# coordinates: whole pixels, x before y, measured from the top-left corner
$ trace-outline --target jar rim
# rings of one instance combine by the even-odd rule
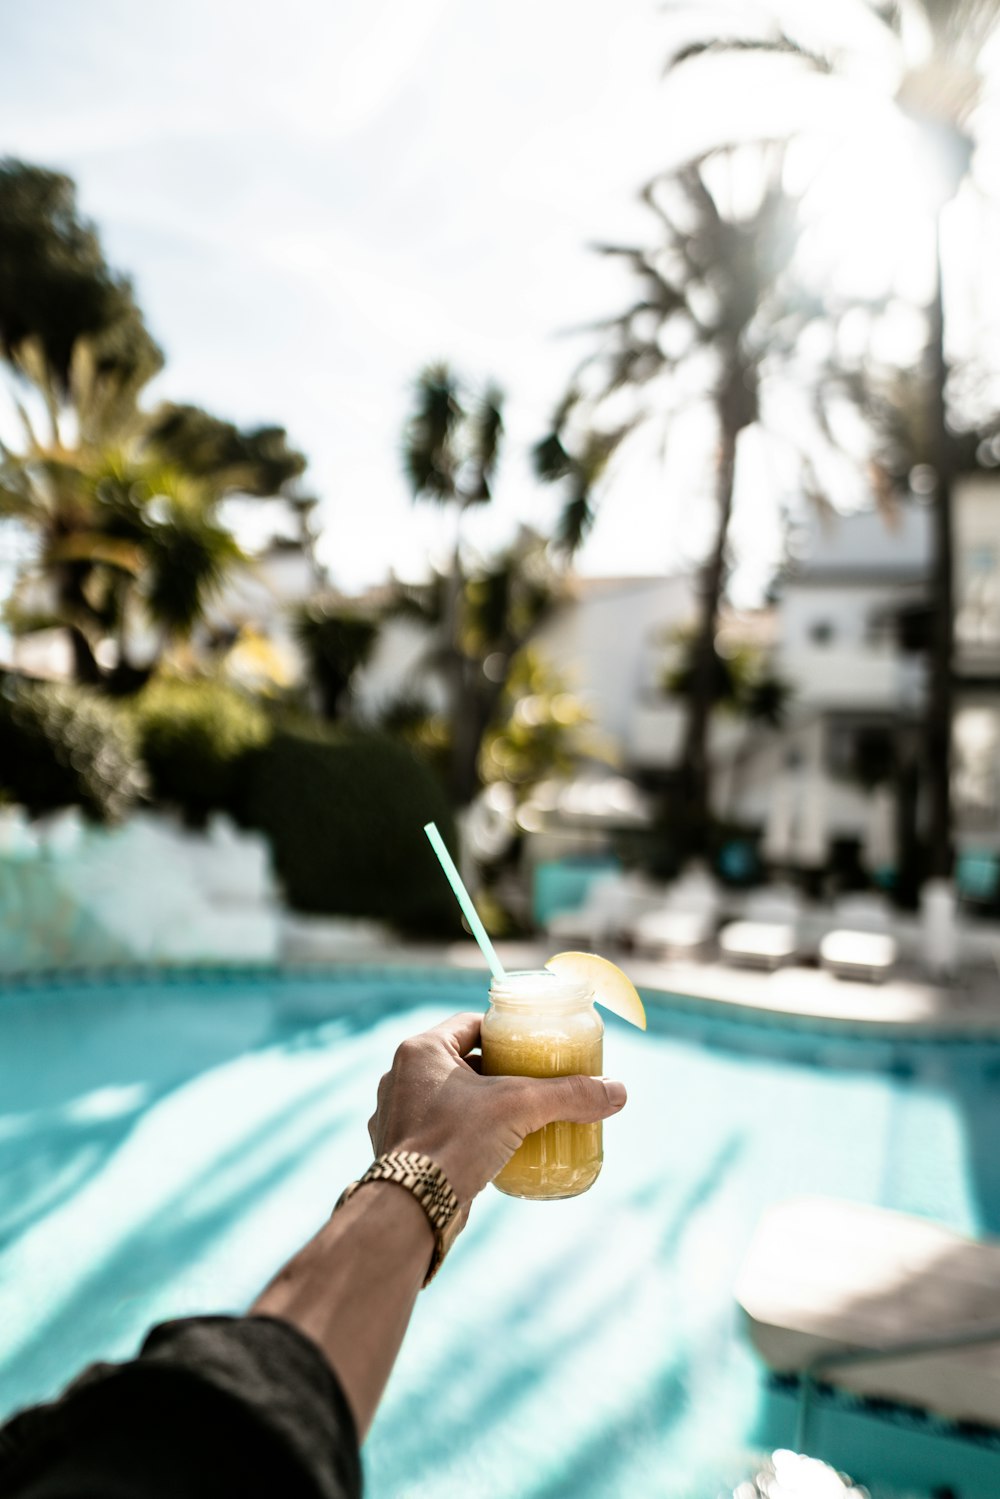
[[[490,988],[490,1002],[526,1008],[541,1006],[563,1008],[593,1001],[593,989],[584,982],[558,974],[543,966],[538,969],[511,970],[493,979]]]

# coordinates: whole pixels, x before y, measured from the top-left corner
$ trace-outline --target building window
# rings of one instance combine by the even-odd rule
[[[835,637],[835,631],[833,625],[828,619],[813,621],[809,626],[809,639],[814,645],[822,647],[830,645]]]
[[[840,717],[828,720],[825,744],[825,768],[833,778],[871,787],[891,780],[896,768],[896,750],[894,729],[883,720]]]

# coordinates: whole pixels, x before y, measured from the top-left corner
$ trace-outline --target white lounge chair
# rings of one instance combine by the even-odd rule
[[[799,952],[799,944],[795,927],[789,923],[738,921],[725,926],[719,938],[720,955],[726,960],[741,965],[774,969],[793,960]]]
[[[821,966],[838,977],[846,979],[859,979],[875,982],[883,981],[894,967],[898,956],[898,945],[892,935],[840,929],[826,934],[820,941],[819,954]]]
[[[834,928],[823,936],[819,945],[819,958],[822,967],[838,977],[876,982],[884,980],[893,969],[898,959],[898,944],[891,932],[892,912],[884,897],[867,893],[859,893],[841,898],[834,907]]]
[[[799,929],[802,908],[800,899],[796,891],[775,888],[753,892],[746,902],[744,919],[726,925],[719,937],[720,955],[726,960],[737,964],[774,969],[795,959],[801,952]]]
[[[947,1417],[1000,1427],[1000,1243],[974,1242],[929,1221],[880,1208],[816,1197],[792,1199],[770,1208],[760,1220],[738,1276],[736,1292],[753,1346],[771,1368],[788,1372],[810,1372],[828,1382],[865,1394],[907,1403]]]

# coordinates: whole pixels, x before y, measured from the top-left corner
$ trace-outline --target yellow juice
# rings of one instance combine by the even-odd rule
[[[482,1023],[483,1072],[487,1075],[550,1077],[580,1074],[603,1075],[603,1024],[588,992],[553,975],[509,974],[492,986],[491,1006]],[[600,1172],[603,1156],[601,1123],[579,1124],[559,1120],[529,1135],[493,1182],[498,1189],[508,1195],[537,1199],[556,1199],[578,1195],[590,1187]]]

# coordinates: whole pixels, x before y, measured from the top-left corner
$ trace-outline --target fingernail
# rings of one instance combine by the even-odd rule
[[[609,1104],[616,1108],[620,1108],[626,1102],[627,1094],[625,1086],[622,1082],[608,1079],[602,1079]]]

